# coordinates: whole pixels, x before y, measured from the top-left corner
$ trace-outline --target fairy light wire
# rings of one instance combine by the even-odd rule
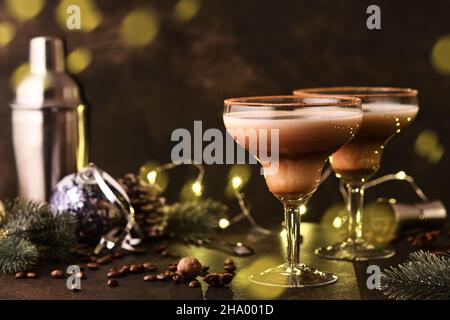
[[[406,181],[411,187],[417,195],[423,202],[427,202],[428,198],[423,191],[417,184],[412,176],[408,175],[403,171],[396,172],[398,173],[388,174],[383,176],[372,180],[365,183],[362,187],[365,190],[379,185],[386,182],[391,181]],[[345,200],[347,197],[347,192],[343,183],[340,181],[339,185],[339,189]]]

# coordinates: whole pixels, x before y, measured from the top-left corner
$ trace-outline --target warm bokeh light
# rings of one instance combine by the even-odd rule
[[[307,210],[307,207],[306,206],[302,204],[300,207],[300,214],[302,215],[306,214]]]
[[[67,12],[67,8],[72,5],[77,5],[80,9],[81,32],[89,32],[96,28],[100,24],[102,19],[102,15],[96,4],[94,0],[62,0],[58,5],[55,12],[56,19],[61,28],[66,31],[73,31],[68,29],[66,23],[69,16]]]
[[[68,71],[74,74],[77,74],[81,72],[87,68],[90,64],[92,59],[92,55],[90,50],[84,47],[80,47],[71,52],[67,57],[67,65]]]
[[[140,167],[139,172],[139,177],[144,181],[149,181],[149,183],[157,184],[158,185],[158,189],[161,193],[162,192],[166,189],[169,183],[169,176],[167,172],[168,171],[162,171],[156,172],[155,169],[160,165],[158,162],[154,161],[149,161]]]
[[[7,14],[16,19],[22,21],[28,20],[34,17],[40,13],[45,4],[45,0],[5,0],[5,7]]]
[[[230,225],[230,221],[228,219],[224,218],[223,218],[219,220],[219,226],[221,229],[225,229],[226,228]]]
[[[201,5],[201,1],[199,0],[179,0],[176,4],[174,8],[173,15],[174,20],[180,23],[182,23],[186,22],[190,20],[197,14],[199,10]]]
[[[147,45],[154,39],[157,34],[159,30],[159,20],[157,14],[152,10],[148,8],[142,9],[136,9],[127,14],[122,23],[120,27],[120,32],[123,42],[127,45],[133,47],[142,47]]]
[[[27,63],[23,63],[16,68],[11,76],[10,80],[10,84],[12,89],[15,90],[19,84],[28,73],[30,69],[29,64]]]
[[[153,171],[150,171],[147,175],[148,182],[151,184],[155,184],[157,175],[157,172],[155,170],[151,170]]]
[[[432,50],[431,57],[432,64],[436,71],[442,74],[446,75],[450,75],[450,35],[445,35],[438,39],[434,45]]]
[[[190,201],[195,200],[200,198],[203,193],[203,187],[201,183],[199,181],[195,180],[188,180],[183,186],[180,191],[180,200],[183,201]]]
[[[236,164],[231,167],[228,173],[228,183],[226,188],[225,193],[228,198],[234,198],[234,191],[237,189],[242,189],[246,184],[249,180],[251,175],[251,167],[246,164]],[[235,184],[239,181],[239,186],[235,188]]]
[[[9,22],[5,21],[6,22],[0,22],[0,47],[7,45],[14,37],[15,33],[15,29],[14,25]]]
[[[239,189],[242,183],[242,179],[238,176],[237,176],[232,179],[232,187],[237,190],[238,189]]]
[[[415,150],[416,154],[424,158],[428,159],[429,162],[433,164],[437,164],[442,158],[445,152],[444,146],[440,144],[439,139],[437,133],[431,130],[423,130],[418,136],[415,143]]]
[[[202,194],[202,185],[200,181],[195,181],[192,185],[192,190],[194,194],[198,197],[200,197]]]
[[[403,171],[398,171],[400,172],[396,173],[395,177],[398,179],[403,180],[406,178],[406,173]]]

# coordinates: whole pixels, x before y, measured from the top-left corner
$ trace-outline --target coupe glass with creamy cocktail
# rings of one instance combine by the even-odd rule
[[[295,95],[310,94],[350,95],[362,99],[363,121],[360,129],[351,142],[341,148],[330,157],[330,163],[336,175],[346,186],[347,193],[348,227],[348,239],[344,242],[316,249],[316,254],[330,259],[364,261],[374,259],[388,258],[394,255],[395,251],[391,249],[377,246],[364,239],[364,230],[362,222],[364,190],[363,186],[379,169],[383,150],[388,141],[412,123],[419,110],[416,90],[403,88],[365,87],[332,87],[328,88],[315,88],[295,90]]]
[[[287,263],[250,276],[251,281],[261,284],[285,287],[304,287],[324,285],[334,283],[337,277],[329,273],[322,272],[300,263],[300,209],[314,192],[320,183],[321,172],[328,157],[349,141],[358,130],[362,120],[362,113],[359,98],[330,96],[323,97],[268,96],[262,97],[233,98],[225,100],[223,120],[229,134],[241,145],[257,158],[262,166],[268,188],[284,205],[287,240]],[[268,131],[271,136],[262,139]],[[271,155],[269,161],[267,155]]]

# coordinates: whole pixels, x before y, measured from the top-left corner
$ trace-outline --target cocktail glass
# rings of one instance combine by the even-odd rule
[[[287,243],[287,263],[250,276],[250,280],[260,284],[284,287],[304,287],[319,286],[333,283],[338,279],[335,275],[317,270],[300,262],[300,221],[301,209],[317,188],[320,182],[322,169],[328,157],[351,139],[359,128],[362,118],[360,99],[351,97],[329,96],[322,97],[266,96],[260,97],[234,98],[225,100],[223,119],[228,132],[236,141],[257,158],[261,165],[268,188],[282,203],[284,208]]]
[[[375,244],[364,237],[365,228],[363,224],[364,185],[379,169],[382,155],[385,145],[395,136],[412,123],[416,116],[419,109],[418,105],[417,90],[405,88],[366,87],[330,87],[328,88],[312,88],[295,90],[294,95],[313,94],[347,95],[362,99],[363,121],[360,129],[351,142],[342,147],[330,157],[330,163],[336,175],[345,186],[347,195],[346,205],[348,214],[348,238],[343,242],[315,249],[316,254],[325,258],[340,260],[359,261],[388,258],[395,254],[394,250],[383,245]]]

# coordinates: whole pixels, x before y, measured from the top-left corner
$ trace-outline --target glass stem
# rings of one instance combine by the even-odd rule
[[[300,252],[301,236],[300,232],[301,216],[301,207],[306,201],[302,200],[300,201],[283,201],[285,216],[286,233],[287,241],[287,255],[288,265],[292,268],[298,266],[300,263]]]
[[[356,243],[363,241],[362,234],[362,220],[364,197],[364,190],[360,185],[346,184],[347,192],[347,201],[348,223],[348,229],[349,239]]]

